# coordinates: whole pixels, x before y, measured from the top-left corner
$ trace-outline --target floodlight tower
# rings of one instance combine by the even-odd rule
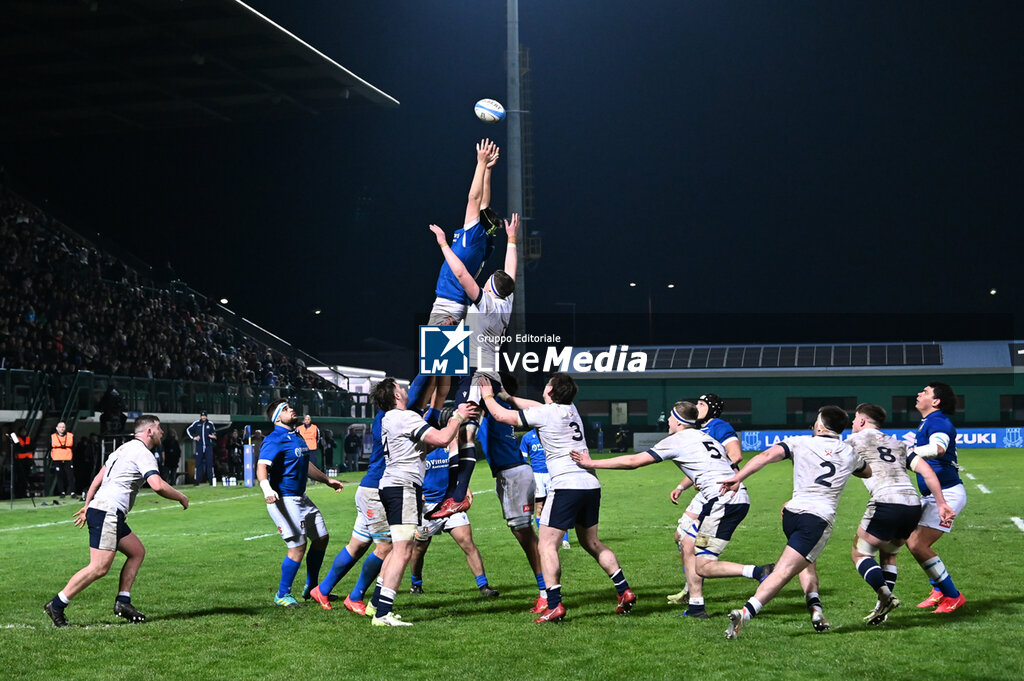
[[[507,196],[508,214],[517,213],[523,218],[523,168],[520,49],[518,0],[507,0],[507,46],[506,63],[507,85],[507,115],[506,122],[508,130],[507,150],[508,154]],[[525,221],[521,221],[520,233],[517,246],[517,270],[515,274],[515,292],[511,331],[513,335],[524,332],[526,295],[525,268],[526,254],[524,249],[527,233]]]

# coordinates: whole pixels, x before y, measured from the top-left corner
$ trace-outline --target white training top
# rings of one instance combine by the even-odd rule
[[[126,514],[131,510],[143,481],[151,475],[158,474],[158,465],[154,455],[141,440],[134,438],[113,451],[108,458],[105,467],[104,478],[88,507],[111,512],[121,511]]]
[[[520,418],[524,425],[537,428],[538,435],[545,452],[547,465],[551,481],[551,489],[599,489],[601,485],[594,471],[582,468],[572,461],[570,452],[574,449],[580,451],[587,451],[582,421],[575,406],[551,403],[526,409],[520,412]]]
[[[512,310],[514,293],[504,299],[500,299],[481,288],[480,298],[469,306],[466,319],[471,335],[469,336],[470,366],[478,370],[478,374],[500,381],[497,371],[496,356],[501,339],[509,322]]]
[[[787,438],[779,443],[794,464],[794,479],[793,496],[786,506],[789,511],[811,513],[824,519],[831,524],[834,520],[840,496],[851,474],[864,468],[866,463],[851,446],[835,437],[811,435]]]
[[[385,470],[380,480],[379,487],[410,485],[422,485],[425,472],[424,459],[432,447],[419,440],[430,427],[419,414],[410,410],[393,409],[385,413],[382,420],[381,437],[385,458]]]
[[[875,428],[867,428],[847,438],[846,442],[871,466],[872,476],[863,480],[874,502],[918,506],[921,498],[906,472],[917,455],[908,454],[906,444],[897,438],[885,434]]]
[[[683,429],[660,441],[646,452],[658,461],[672,460],[688,478],[692,480],[697,491],[706,502],[719,497],[720,481],[731,478],[734,474],[730,461],[725,452],[724,446],[713,438],[696,429]],[[751,503],[745,486],[741,484],[737,493],[733,497],[724,499],[724,503]]]

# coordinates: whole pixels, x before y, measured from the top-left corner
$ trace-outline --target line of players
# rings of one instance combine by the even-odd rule
[[[495,371],[473,369],[457,388],[456,410],[446,419],[440,412],[451,387],[445,379],[418,376],[407,391],[391,377],[376,384],[370,397],[378,410],[373,427],[375,445],[369,469],[356,494],[358,518],[349,544],[336,556],[322,582],[318,579],[330,538],[322,514],[305,493],[307,478],[324,483],[340,493],[343,483],[327,476],[309,461],[308,451],[295,429],[299,415],[284,399],[270,405],[266,414],[275,427],[262,444],[256,473],[270,514],[287,546],[275,603],[287,607],[299,606],[290,589],[305,558],[307,577],[303,595],[331,610],[332,589],[373,543],[375,547],[344,605],[351,611],[372,615],[375,626],[409,626],[392,611],[396,592],[408,564],[438,530],[450,529],[465,552],[483,595],[497,596],[487,580],[468,529],[469,485],[480,443],[490,464],[505,519],[523,549],[541,591],[533,610],[539,623],[560,621],[565,616],[558,549],[574,526],[580,544],[608,574],[617,591],[616,613],[627,614],[637,601],[612,551],[597,538],[601,490],[594,468],[633,468],[669,458],[675,461],[687,478],[672,494],[672,502],[691,483],[699,492],[680,520],[677,536],[687,577],[690,617],[705,617],[702,579],[742,575],[762,582],[755,596],[741,609],[731,612],[730,638],[794,575],[799,573],[816,630],[828,629],[818,596],[814,563],[830,534],[838,498],[849,475],[871,475],[864,452],[849,460],[852,449],[838,439],[849,418],[839,408],[823,408],[811,437],[782,441],[733,474],[741,458],[737,439],[721,418],[721,401],[706,395],[695,404],[681,402],[672,410],[671,435],[649,451],[627,457],[594,461],[586,453],[582,420],[573,403],[577,389],[571,376],[555,373],[543,391],[543,403],[510,396]],[[475,278],[491,250],[500,221],[490,208],[490,174],[500,152],[488,139],[477,144],[477,162],[467,204],[465,223],[449,244],[442,229],[430,225],[444,257],[429,323],[453,325],[467,320],[470,356],[493,368],[496,348],[480,339],[503,337],[510,316],[515,285],[517,216],[504,223],[508,241],[503,267],[479,287]],[[915,454],[886,445],[885,463],[928,459],[943,481],[937,488],[919,463],[916,467],[928,489],[921,526],[903,536],[879,536],[879,528],[899,525],[886,506],[869,507],[854,554],[859,570],[880,595],[869,622],[880,623],[900,603],[893,595],[896,548],[910,535],[911,549],[936,586],[924,604],[938,605],[936,612],[951,612],[964,603],[931,546],[949,527],[965,500],[956,472],[955,433],[947,422],[944,431],[915,445]],[[790,457],[795,461],[794,496],[784,510],[784,529],[790,542],[776,565],[742,565],[717,560],[750,506],[742,480],[765,464]],[[529,466],[523,462],[513,430],[535,427],[546,455],[551,487],[539,518],[539,539],[531,523],[537,483]],[[46,606],[55,625],[61,622],[70,591],[85,587],[71,584]],[[929,384],[936,407],[925,416],[951,410],[948,385]],[[114,547],[120,550],[127,506],[113,508]],[[425,490],[426,458],[439,450],[432,460],[440,471],[453,471],[442,494],[443,475],[434,475]],[[877,427],[884,421],[884,411],[869,404],[856,416]],[[113,552],[106,527],[99,521],[94,549]],[[126,484],[131,497],[150,472],[138,469]],[[949,481],[960,485],[952,510],[942,496]],[[424,496],[437,503],[424,522]],[[369,605],[363,595],[374,580],[378,583]],[[93,485],[95,493],[106,480],[102,470]],[[884,569],[873,560],[881,549]],[[700,434],[699,424],[712,435]]]

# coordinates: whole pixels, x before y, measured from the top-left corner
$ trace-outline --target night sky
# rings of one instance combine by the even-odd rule
[[[1024,56],[1019,37],[1024,5],[1006,2],[612,2],[605,0],[520,0],[521,42],[530,52],[535,212],[526,229],[542,233],[543,257],[528,269],[527,302],[530,312],[564,314],[574,302],[584,335],[578,342],[643,342],[648,336],[648,292],[662,343],[818,340],[814,325],[824,319],[835,328],[851,312],[850,341],[867,328],[889,341],[1021,334],[1002,316],[995,324],[941,313],[1016,313],[1020,306],[1020,221]],[[9,174],[78,227],[118,239],[153,266],[167,261],[193,286],[312,353],[361,347],[368,336],[414,347],[416,315],[429,311],[441,255],[426,225],[460,226],[475,161],[473,144],[485,135],[505,143],[505,126],[479,123],[471,109],[482,96],[504,101],[505,2],[501,0],[398,1],[369,3],[251,0],[253,6],[402,103],[399,109],[359,108],[312,120],[15,144],[2,155]],[[494,179],[495,208],[504,211],[506,176],[500,164]],[[487,270],[500,266],[500,246]]]

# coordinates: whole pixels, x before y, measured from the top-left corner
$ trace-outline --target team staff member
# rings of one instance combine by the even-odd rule
[[[318,426],[312,424],[311,416],[307,414],[303,418],[303,423],[296,430],[305,442],[309,452],[309,459],[315,466],[323,463],[318,461],[319,453],[319,444],[321,436]]]
[[[208,420],[207,411],[201,411],[199,419],[193,422],[186,430],[187,435],[195,441],[195,477],[194,484],[198,485],[202,482],[212,483],[214,472],[213,466],[214,454],[214,449],[216,445],[216,427]]]
[[[73,515],[76,527],[89,526],[90,563],[74,575],[63,589],[43,607],[56,627],[68,626],[64,611],[72,598],[109,571],[116,551],[124,552],[126,559],[120,573],[118,592],[114,606],[114,614],[131,622],[144,622],[146,617],[132,605],[130,591],[145,556],[145,549],[139,538],[126,524],[126,516],[133,506],[139,489],[144,481],[160,496],[180,503],[184,510],[188,508],[189,499],[160,478],[157,463],[152,451],[160,446],[163,433],[159,419],[152,415],[144,415],[135,420],[134,438],[115,450],[93,480],[87,493],[84,506]]]
[[[64,422],[59,422],[56,427],[56,432],[51,435],[50,457],[56,480],[55,494],[59,494],[61,500],[65,499],[67,490],[74,490],[73,467],[72,459],[73,455],[74,438],[73,434],[68,432]]]
[[[26,430],[23,426],[17,432],[17,442],[14,446],[15,467],[14,472],[14,482],[15,496],[19,498],[27,496],[28,483],[34,463],[34,453],[32,441]]]

